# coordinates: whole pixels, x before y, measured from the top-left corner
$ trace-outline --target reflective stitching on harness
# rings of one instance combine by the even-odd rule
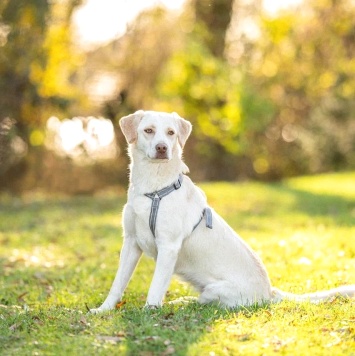
[[[152,201],[150,214],[149,219],[149,223],[150,229],[154,237],[156,237],[155,234],[156,221],[157,219],[160,201],[161,199],[175,190],[177,190],[182,186],[183,176],[184,175],[180,174],[178,180],[169,186],[162,189],[158,191],[151,193],[146,193],[145,196],[149,197]],[[206,227],[212,229],[212,213],[211,208],[207,207],[203,209],[201,217],[197,224],[194,226],[192,231],[194,231],[200,223],[205,216],[206,222]]]

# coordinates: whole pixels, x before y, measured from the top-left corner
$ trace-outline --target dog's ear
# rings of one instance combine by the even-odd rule
[[[144,111],[143,110],[139,110],[134,113],[127,116],[121,118],[119,122],[120,128],[126,139],[129,144],[134,143],[137,139],[137,129],[139,124],[141,120],[144,115]]]
[[[175,118],[178,125],[178,139],[181,147],[183,148],[191,132],[192,128],[192,126],[190,122],[180,117],[177,113],[173,112],[172,114],[174,118]]]

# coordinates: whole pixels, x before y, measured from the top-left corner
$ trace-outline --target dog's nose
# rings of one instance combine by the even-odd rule
[[[166,153],[167,149],[167,145],[163,143],[158,143],[155,147],[157,152],[160,153]]]

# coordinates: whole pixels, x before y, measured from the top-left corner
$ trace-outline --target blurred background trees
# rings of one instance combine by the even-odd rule
[[[101,47],[86,52],[75,44],[72,34],[72,15],[82,2],[78,0],[55,1],[43,0],[3,0],[0,5],[0,180],[2,189],[21,190],[37,187],[72,192],[90,192],[106,185],[125,182],[127,161],[124,140],[117,127],[119,118],[138,109],[175,111],[193,123],[194,129],[185,151],[186,164],[194,165],[191,174],[196,179],[240,179],[245,178],[274,179],[301,174],[355,168],[355,6],[352,0],[305,1],[297,8],[284,9],[273,16],[264,11],[262,1],[202,0],[188,0],[181,14],[159,7],[144,11],[132,22],[124,35]],[[76,152],[84,158],[81,163],[71,153],[52,149],[65,141],[63,125],[56,124],[57,136],[46,120],[54,116],[63,119],[79,116],[76,120],[84,138],[77,140]],[[90,115],[103,116],[111,121],[116,135],[116,155],[95,155],[92,150],[101,142],[99,128],[104,126],[104,121],[89,119]]]

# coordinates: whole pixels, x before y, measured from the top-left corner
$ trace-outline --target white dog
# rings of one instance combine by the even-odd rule
[[[338,294],[350,297],[355,296],[355,285],[341,287],[329,291],[302,295],[295,295],[272,288],[265,267],[259,258],[219,215],[208,206],[205,195],[186,175],[188,169],[182,160],[182,149],[191,131],[191,124],[174,113],[170,114],[150,111],[138,111],[121,119],[120,125],[129,145],[130,164],[130,184],[128,192],[128,201],[124,208],[123,217],[124,242],[120,257],[120,265],[110,291],[104,303],[97,309],[91,309],[93,313],[113,309],[120,300],[126,287],[143,252],[155,259],[156,267],[146,301],[146,306],[161,306],[173,274],[175,273],[193,285],[200,294],[198,301],[202,303],[217,302],[226,307],[246,306],[258,303],[279,301],[283,299],[302,300],[317,302]]]

